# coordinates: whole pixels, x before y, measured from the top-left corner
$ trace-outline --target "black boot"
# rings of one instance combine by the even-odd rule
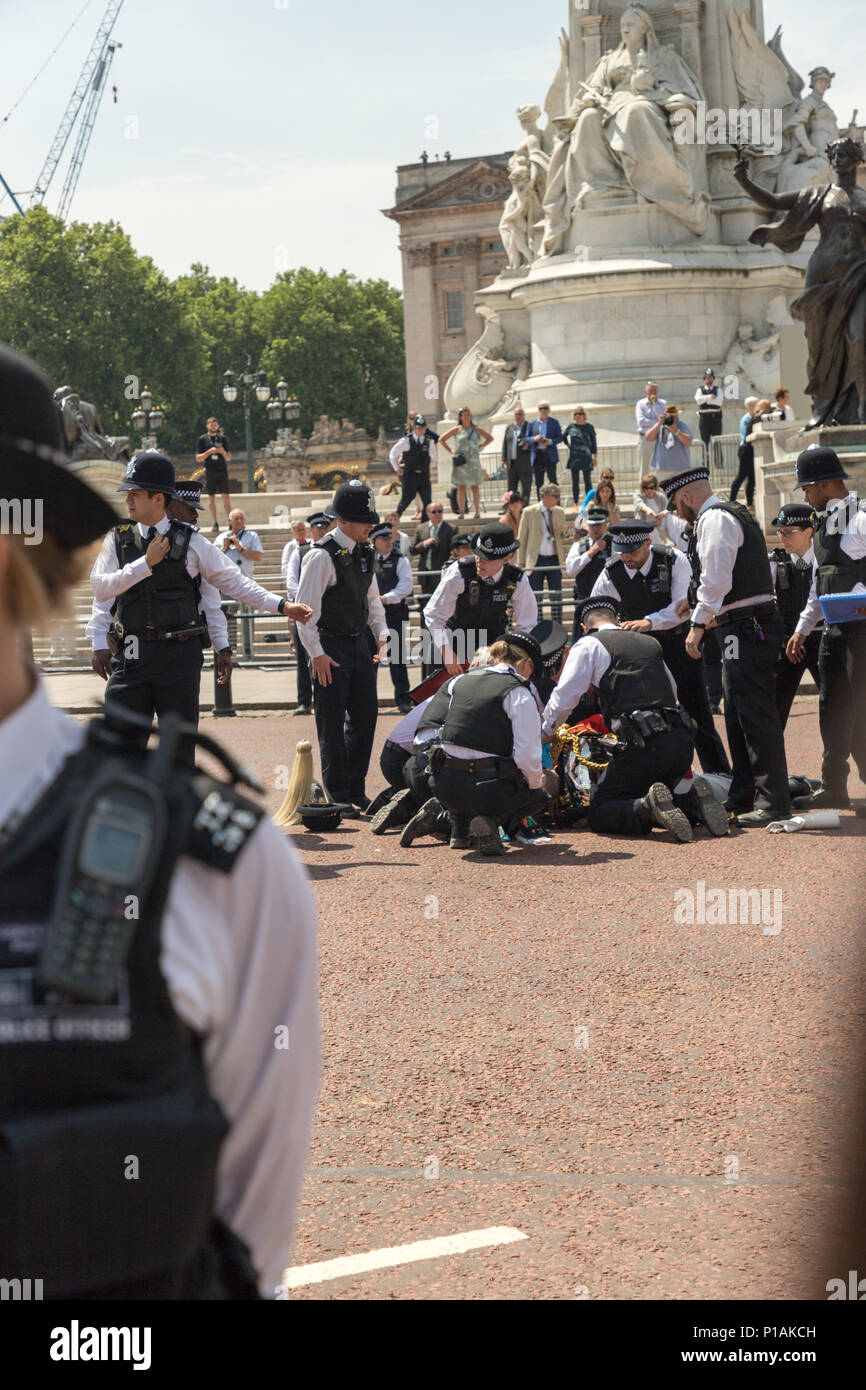
[[[823,787],[808,796],[799,796],[794,798],[793,805],[795,812],[825,809],[850,809],[850,799],[846,788],[842,787],[835,790],[827,787]]]
[[[410,847],[416,838],[427,835],[435,835],[437,823],[443,809],[440,802],[435,798],[430,798],[421,808],[403,829],[400,839],[401,847]]]
[[[670,831],[679,842],[684,843],[692,842],[693,837],[692,828],[685,814],[675,806],[671,792],[664,783],[656,783],[651,786],[645,797],[640,799],[635,808],[643,826],[654,824]]]
[[[414,814],[417,804],[414,794],[410,789],[406,788],[392,795],[391,799],[374,814],[371,823],[371,829],[373,834],[380,835],[388,829],[404,826],[408,823]]]

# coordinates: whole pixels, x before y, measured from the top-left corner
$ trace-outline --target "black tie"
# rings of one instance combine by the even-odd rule
[[[155,526],[151,526],[148,530],[147,534],[146,539],[149,542],[155,538],[159,534],[158,530]]]
[[[808,562],[801,557],[796,557],[795,562],[797,569],[804,571],[811,568]]]

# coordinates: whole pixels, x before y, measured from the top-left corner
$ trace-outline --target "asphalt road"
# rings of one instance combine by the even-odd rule
[[[292,1298],[401,1299],[789,1299],[810,1296],[838,1271],[822,1269],[819,1248],[848,1168],[843,1146],[851,1093],[864,1059],[864,822],[844,813],[840,830],[771,836],[759,830],[677,846],[660,830],[641,840],[562,831],[550,846],[515,850],[493,862],[425,840],[403,851],[394,832],[375,838],[363,822],[349,822],[329,836],[288,831],[313,880],[320,911],[324,1075],[293,1261],[296,1266],[489,1227],[513,1227],[525,1240],[298,1287]],[[259,772],[274,810],[283,796],[273,783],[301,737],[314,738],[313,720],[260,714],[202,723]],[[684,923],[683,889],[691,891],[699,914],[703,890],[765,889],[760,921]],[[817,776],[820,758],[815,699],[796,703],[788,734],[789,770]],[[381,718],[368,794],[379,790],[378,749],[395,719]]]

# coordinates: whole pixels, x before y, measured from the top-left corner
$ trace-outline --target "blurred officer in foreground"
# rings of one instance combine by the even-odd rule
[[[813,537],[813,580],[809,598],[786,649],[789,657],[797,663],[803,660],[806,641],[821,615],[819,600],[821,596],[853,592],[857,584],[866,585],[866,511],[855,492],[848,492],[844,482],[848,478],[836,453],[827,447],[807,448],[797,459],[797,480],[807,502],[819,515],[819,523]],[[823,745],[822,790],[795,802],[798,809],[845,808],[850,804],[847,788],[850,755],[862,779],[866,780],[866,621],[852,621],[841,624],[826,624],[819,651],[820,704],[819,717]]]
[[[109,505],[64,467],[49,383],[30,360],[0,348],[0,495],[40,514],[40,543],[27,545],[17,534],[0,534],[0,1084],[0,1268],[5,1278],[39,1273],[48,1299],[211,1299],[273,1297],[288,1261],[319,1073],[314,902],[304,870],[259,806],[239,794],[233,783],[249,779],[209,740],[233,779],[226,783],[184,768],[175,759],[179,720],[170,714],[161,724],[158,748],[146,753],[125,731],[126,712],[77,724],[51,706],[37,673],[21,655],[21,638],[62,611],[72,586],[86,571],[86,548],[116,524]]]
[[[732,779],[727,806],[742,828],[759,828],[790,817],[791,805],[783,731],[776,707],[776,667],[783,636],[783,623],[776,605],[770,566],[762,529],[746,507],[732,501],[724,502],[712,492],[707,468],[698,467],[663,480],[664,489],[678,516],[694,527],[689,553],[699,577],[690,583],[688,596],[676,606],[680,616],[692,615],[684,650],[698,662],[706,626],[715,622],[722,651],[725,725],[732,766]]]
[[[816,520],[815,514],[808,505],[795,503],[783,506],[772,522],[777,529],[781,545],[771,552],[770,559],[777,602],[784,626],[785,644],[793,636],[802,611],[806,608],[811,587],[814,553],[812,542]],[[807,669],[820,689],[818,656],[824,623],[823,619],[807,637],[800,660],[789,659],[785,645],[781,649],[777,663],[776,686],[776,703],[782,727],[786,726],[795,695]]]

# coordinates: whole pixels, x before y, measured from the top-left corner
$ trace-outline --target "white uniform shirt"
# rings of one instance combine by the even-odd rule
[[[297,539],[293,538],[287,542],[282,551],[280,565],[281,574],[285,580],[288,570],[289,560],[293,550],[298,548],[298,544]]]
[[[289,556],[285,576],[287,596],[292,602],[296,602],[296,596],[300,578],[300,572],[305,558],[310,552],[313,542],[308,543],[302,550],[297,541],[290,543],[294,547]]]
[[[394,470],[398,471],[403,465],[403,454],[409,450],[412,435],[405,435],[398,440],[391,449],[389,455],[389,460]],[[437,460],[437,445],[435,440],[427,440],[428,447],[426,451],[431,465]],[[426,434],[420,437],[414,436],[422,445],[426,438]]]
[[[253,578],[256,561],[252,560],[245,556],[234,546],[230,546],[227,550],[223,551],[223,544],[229,536],[234,536],[239,543],[246,549],[258,552],[260,557],[264,556],[263,546],[258,535],[255,531],[245,527],[238,533],[234,533],[231,528],[219,534],[213,543],[218,550],[248,578]]]
[[[651,624],[653,630],[665,630],[679,625],[685,620],[676,614],[675,607],[678,602],[686,597],[692,575],[691,566],[687,558],[679,552],[671,550],[665,552],[665,557],[671,564],[671,594],[669,603],[663,608],[646,615]],[[590,594],[595,597],[601,596],[614,598],[618,600],[622,598],[613,581],[609,570],[603,569],[597,578]],[[649,574],[653,559],[652,549],[649,556],[639,572],[645,577]],[[636,572],[626,565],[627,575],[632,579]]]
[[[465,586],[457,562],[446,565],[439,583],[424,609],[424,621],[430,632],[437,649],[441,650],[443,646],[450,647],[450,633],[446,626],[455,611],[457,601]],[[538,612],[536,596],[529,583],[527,576],[523,574],[517,584],[512,597],[513,625],[525,631],[535,626],[538,620]],[[487,581],[492,584],[498,582],[504,565]]]
[[[380,600],[385,607],[400,603],[412,595],[414,581],[411,566],[408,560],[402,554],[398,556],[396,569],[397,579],[395,587],[387,593],[380,593]],[[386,556],[380,556],[377,551],[377,559],[389,558]],[[393,548],[389,554],[393,553]]]
[[[320,1071],[315,905],[306,872],[284,837],[265,816],[241,852],[229,876],[183,856],[174,873],[162,925],[161,965],[175,1009],[186,1024],[204,1037],[203,1055],[208,1089],[221,1106],[231,1126],[219,1157],[215,1211],[249,1246],[263,1297],[272,1298],[290,1258],[296,1209],[302,1183]],[[13,814],[26,813],[58,774],[65,759],[83,746],[86,728],[50,705],[40,681],[26,703],[0,724],[0,826]],[[276,1048],[277,1028],[288,1028],[289,1048]]]
[[[565,569],[567,574],[573,577],[580,573],[593,559],[597,558],[597,554],[590,555],[589,551],[593,543],[592,540],[585,551],[581,552],[581,547],[583,543],[583,538],[572,544],[565,561]],[[609,556],[609,546],[606,551],[598,553]]]
[[[744,537],[743,526],[731,513],[719,508],[720,499],[714,493],[702,505],[698,512],[695,527],[701,574],[697,594],[697,604],[692,615],[694,625],[706,625],[712,617],[739,607],[749,607],[774,602],[775,594],[771,591],[726,604],[722,601],[731,587],[732,575],[738,549],[742,546]]]
[[[546,705],[543,716],[543,731],[551,734],[573,710],[582,696],[592,687],[597,688],[611,664],[611,656],[602,643],[593,635],[587,634],[572,646],[558,681]],[[603,622],[594,631],[618,630],[615,623]],[[665,669],[671,684],[674,705],[676,703],[676,685],[670,672],[665,664]],[[614,728],[619,722],[614,720]]]
[[[303,563],[296,601],[308,605],[313,612],[307,623],[297,625],[297,630],[311,659],[324,654],[318,628],[324,592],[337,583],[336,570],[330,554],[318,545],[314,545]],[[367,594],[369,612],[368,623],[379,643],[388,639],[388,628],[374,573]],[[330,534],[340,546],[353,551],[356,543],[348,538],[338,524]]]
[[[511,722],[513,734],[513,760],[524,775],[530,787],[535,789],[542,788],[541,733],[541,719],[536,698],[532,691],[521,686],[510,690],[503,700],[503,707]],[[463,760],[490,758],[489,752],[443,742],[441,746],[446,753]],[[469,674],[476,676],[478,672],[517,675],[513,667],[504,662],[457,675],[448,684],[449,695],[453,692],[455,684]]]
[[[866,558],[866,513],[863,502],[854,491],[845,498],[832,498],[826,509],[828,514],[843,506],[848,508],[846,524],[840,540],[840,549],[853,560]],[[813,572],[811,589],[807,603],[801,614],[795,630],[797,634],[808,635],[824,617],[817,594],[817,561],[812,547],[811,554]]]
[[[423,714],[433,697],[429,697],[414,707],[401,718],[388,736],[388,741],[395,744],[408,753],[412,753],[415,748],[435,736],[437,732],[435,728],[418,735],[417,727]]]
[[[226,620],[221,608],[220,593],[265,612],[276,613],[282,600],[281,596],[265,590],[248,578],[199,532],[194,530],[187,553],[186,564],[189,574],[201,576],[200,606],[215,650],[220,651],[229,645]],[[94,651],[108,649],[106,634],[111,620],[110,611],[114,599],[154,573],[144,555],[120,569],[118,564],[114,532],[109,530],[93,566],[90,577],[94,595],[92,614],[86,630]],[[155,526],[160,535],[166,535],[171,523],[163,517]],[[145,541],[150,528],[139,523],[140,536]]]

